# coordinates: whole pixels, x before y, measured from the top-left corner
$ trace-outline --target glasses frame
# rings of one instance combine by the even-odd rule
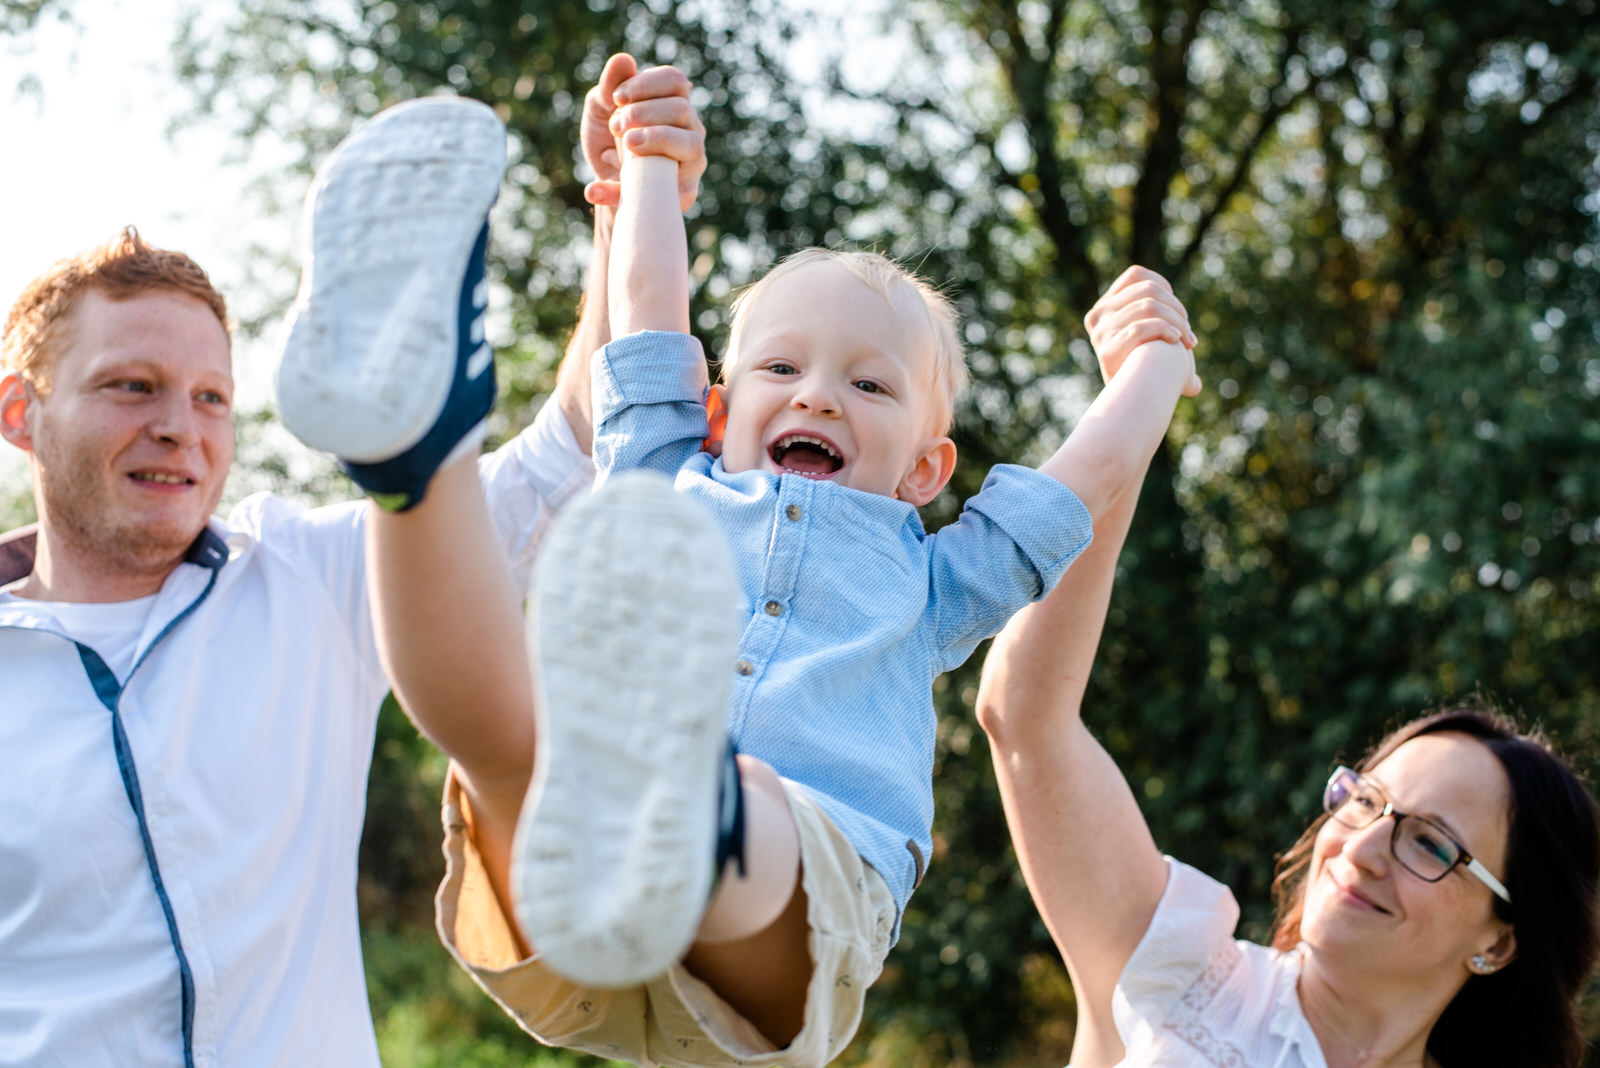
[[[1393,826],[1389,841],[1391,856],[1407,872],[1426,882],[1439,882],[1458,867],[1462,867],[1479,880],[1508,905],[1512,904],[1512,899],[1506,887],[1451,834],[1435,822],[1424,817],[1399,811],[1380,786],[1349,767],[1340,765],[1331,773],[1323,795],[1324,810],[1331,819],[1353,830],[1361,830],[1386,817],[1393,817]],[[1459,854],[1454,863],[1437,877],[1431,878],[1414,870],[1401,859],[1397,846],[1401,825],[1407,820],[1414,820],[1427,825],[1455,847]],[[1363,824],[1355,824],[1339,817],[1330,806],[1330,797],[1335,782],[1345,774],[1384,800],[1384,807]]]

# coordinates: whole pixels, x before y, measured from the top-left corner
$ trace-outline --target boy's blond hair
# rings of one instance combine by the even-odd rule
[[[727,381],[738,361],[742,329],[749,310],[773,281],[811,263],[835,262],[889,300],[896,285],[908,286],[921,301],[934,341],[934,379],[931,399],[935,434],[946,434],[953,423],[955,399],[965,387],[969,378],[958,330],[958,317],[950,300],[931,283],[887,257],[874,252],[845,251],[811,247],[786,257],[738,295],[732,305],[733,315],[729,345],[721,366],[722,380]]]

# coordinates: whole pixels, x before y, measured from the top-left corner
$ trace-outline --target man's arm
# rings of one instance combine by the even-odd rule
[[[1120,974],[1149,925],[1165,887],[1166,869],[1128,783],[1080,719],[1081,705],[1108,606],[1118,556],[1130,525],[1150,451],[1140,450],[1115,462],[1122,484],[1106,486],[1103,511],[1096,514],[1094,540],[1046,599],[1019,612],[997,638],[986,660],[978,698],[978,719],[989,738],[1001,794],[1020,864],[1042,918],[1066,961],[1080,1011],[1072,1063],[1088,1068],[1117,1064],[1124,1055],[1112,1016],[1112,994]],[[1192,345],[1184,312],[1159,276],[1146,277],[1124,275],[1091,311],[1089,326],[1112,389],[1129,372],[1148,374],[1163,390],[1158,414],[1170,415],[1182,377],[1155,360],[1141,372],[1141,349],[1151,344]],[[1171,353],[1156,353],[1157,360],[1182,365]],[[1165,290],[1153,303],[1144,291],[1150,287]]]
[[[615,217],[615,207],[597,204],[595,212],[592,255],[588,270],[585,291],[581,300],[578,322],[568,343],[558,373],[557,385],[553,399],[560,407],[581,449],[586,453],[592,453],[594,422],[591,383],[591,361],[593,354],[610,341],[608,282],[611,238]]]

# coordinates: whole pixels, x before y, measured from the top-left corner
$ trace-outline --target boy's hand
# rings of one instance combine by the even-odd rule
[[[1191,373],[1182,395],[1195,397],[1201,390],[1201,382],[1193,367],[1193,350],[1198,341],[1189,326],[1187,313],[1165,278],[1139,265],[1125,270],[1089,311],[1085,322],[1105,380],[1109,383],[1136,348],[1151,342],[1166,342],[1183,346],[1188,355]]]
[[[680,208],[685,211],[694,203],[706,165],[703,124],[689,100],[690,82],[677,68],[662,66],[639,71],[633,57],[619,53],[608,59],[598,84],[587,93],[580,128],[580,140],[586,161],[595,173],[595,179],[585,186],[585,197],[592,205],[616,207],[620,196],[620,158],[618,147],[620,141],[632,155],[661,155],[677,161]]]

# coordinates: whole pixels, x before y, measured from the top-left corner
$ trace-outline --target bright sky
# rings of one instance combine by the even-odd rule
[[[19,41],[0,39],[0,320],[24,285],[56,259],[103,241],[131,222],[154,244],[184,250],[204,266],[237,310],[246,300],[259,305],[264,284],[280,299],[292,292],[294,279],[246,271],[250,238],[285,249],[292,247],[294,219],[257,219],[254,199],[243,189],[250,175],[268,171],[281,146],[258,141],[249,165],[227,163],[228,153],[238,148],[221,125],[192,127],[169,137],[168,125],[192,106],[187,91],[175,84],[171,48],[180,9],[221,0],[72,0],[73,24],[47,19]],[[259,407],[268,397],[274,337],[235,346],[235,368],[241,407]],[[859,21],[859,37],[868,37],[876,3],[810,0],[809,6]],[[27,485],[24,454],[0,442],[0,494]],[[26,75],[38,79],[37,91],[17,91]],[[862,53],[882,58],[881,46]]]
[[[243,284],[244,240],[260,221],[242,216],[244,169],[223,163],[228,142],[217,129],[189,129],[169,140],[166,126],[190,103],[184,91],[175,87],[170,52],[180,0],[74,0],[74,26],[47,20],[26,38],[26,49],[0,38],[0,139],[5,163],[0,166],[0,317],[27,282],[57,258],[103,241],[130,222],[153,244],[185,250],[206,268],[225,295],[233,296]],[[257,351],[242,349],[235,356],[245,403],[261,403],[268,361]],[[26,482],[23,454],[0,442],[0,489]],[[17,81],[26,72],[38,78],[38,93],[17,93]]]
[[[224,282],[230,217],[237,213],[242,176],[222,166],[224,142],[215,130],[190,130],[169,141],[165,127],[188,101],[173,83],[170,54],[178,0],[76,0],[76,27],[47,21],[30,36],[19,66],[8,62],[3,69],[31,71],[41,82],[37,93],[16,94],[14,77],[0,76],[0,144],[5,144],[7,164],[0,170],[0,289],[6,306],[27,281],[56,258],[107,238],[126,223],[135,223],[152,243],[185,249]]]

